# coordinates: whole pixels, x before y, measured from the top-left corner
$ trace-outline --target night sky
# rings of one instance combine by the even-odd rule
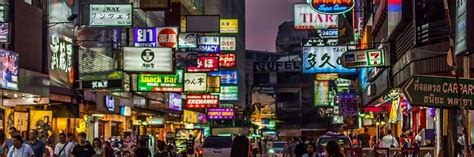
[[[275,52],[275,42],[278,30],[278,26],[285,21],[293,21],[293,3],[302,3],[306,0],[246,0],[246,50],[259,50],[264,51]]]

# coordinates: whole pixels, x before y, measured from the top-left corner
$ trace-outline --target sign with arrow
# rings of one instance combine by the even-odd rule
[[[381,67],[388,66],[385,61],[387,57],[385,55],[385,50],[383,49],[369,49],[371,50],[366,50],[348,51],[343,54],[341,58],[341,62],[344,67],[347,68],[352,68],[371,67]]]
[[[470,79],[459,79],[459,83],[457,83],[455,78],[453,77],[428,76],[418,75],[413,75],[408,81],[402,89],[406,97],[411,104],[417,106],[444,107],[457,108],[463,105],[470,107],[472,107],[474,98],[474,80]]]

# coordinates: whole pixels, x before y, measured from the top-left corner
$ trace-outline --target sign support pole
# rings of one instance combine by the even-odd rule
[[[470,122],[469,117],[470,119],[469,113],[470,111],[466,108],[469,106],[464,106],[463,104],[462,108],[463,106],[462,110],[463,114],[462,113],[464,124],[464,129],[463,129],[465,137],[465,147],[466,155],[469,156],[470,156],[470,134],[471,128],[470,130],[469,120]],[[464,56],[463,57],[463,77],[467,79],[471,78],[470,77],[470,56],[468,55]]]

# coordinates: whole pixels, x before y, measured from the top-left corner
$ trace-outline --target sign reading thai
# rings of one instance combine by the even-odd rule
[[[302,60],[303,58],[303,68],[302,66],[303,73],[355,73],[357,69],[350,69],[344,68],[341,64],[340,58],[344,52],[348,50],[348,46],[334,46],[330,47],[303,47]]]
[[[132,14],[133,10],[132,8],[132,4],[90,4],[90,18],[89,16],[90,21],[89,22],[90,26],[131,26],[132,24]]]
[[[338,39],[326,38],[319,38],[317,39],[304,39],[302,40],[303,46],[308,47],[317,46],[321,47],[322,46],[337,46],[339,42],[338,43]]]
[[[234,117],[234,109],[232,108],[210,108],[209,110],[208,108],[207,114],[209,119],[233,119]]]
[[[220,19],[220,32],[221,34],[230,33],[238,33],[238,19]]]
[[[372,67],[376,67],[385,66],[385,53],[384,49],[372,49],[370,50],[365,50],[349,51],[344,53],[341,58],[342,65],[347,68],[351,68]]]
[[[220,37],[220,45],[221,51],[236,51],[236,37]]]
[[[184,70],[176,70],[176,74],[138,74],[138,78],[137,89],[138,91],[149,92],[183,92],[183,82]]]
[[[325,14],[323,14],[319,13],[312,8],[311,8],[310,4],[295,4],[294,7],[294,29],[302,30],[311,29],[324,29],[333,28],[333,29],[338,27],[338,19],[337,15]]]
[[[195,94],[191,95],[186,95],[186,108],[218,108],[219,106],[219,96],[215,95],[198,94]]]
[[[156,33],[157,31],[157,35],[158,45],[160,47],[165,47],[176,48],[178,44],[178,34],[177,27],[160,27],[162,28],[157,28]]]
[[[207,89],[207,73],[185,73],[184,90],[184,91],[189,92],[205,92]]]
[[[156,34],[156,28],[134,28],[134,43],[135,47],[157,47]]]
[[[451,107],[458,108],[462,105],[466,105],[467,107],[472,108],[474,99],[474,80],[470,79],[459,79],[459,84],[454,77],[422,76],[424,75],[413,75],[408,81],[402,89],[404,93],[410,104],[423,106],[440,107]]]
[[[352,9],[355,5],[354,0],[311,0],[311,7],[315,10],[323,14],[341,14],[346,12]]]
[[[200,56],[197,60],[197,66],[195,67],[189,67],[188,65],[187,70],[189,72],[203,72],[218,71],[219,65],[219,59],[218,57]]]
[[[255,71],[264,72],[297,72],[301,70],[301,62],[297,61],[292,61],[280,62],[277,61],[273,62],[255,62],[254,65],[254,69]]]
[[[174,54],[171,48],[146,48],[128,47],[124,47],[124,71],[137,72],[173,72],[174,68]]]
[[[196,50],[199,52],[214,53],[220,52],[220,43],[219,36],[201,36],[203,37],[199,37],[198,44],[198,46]]]

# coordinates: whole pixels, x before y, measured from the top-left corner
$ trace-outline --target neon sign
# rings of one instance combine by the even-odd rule
[[[354,4],[354,0],[313,0],[309,3],[311,3],[312,8],[318,12],[326,14],[341,14],[346,12],[354,8],[355,2]]]

